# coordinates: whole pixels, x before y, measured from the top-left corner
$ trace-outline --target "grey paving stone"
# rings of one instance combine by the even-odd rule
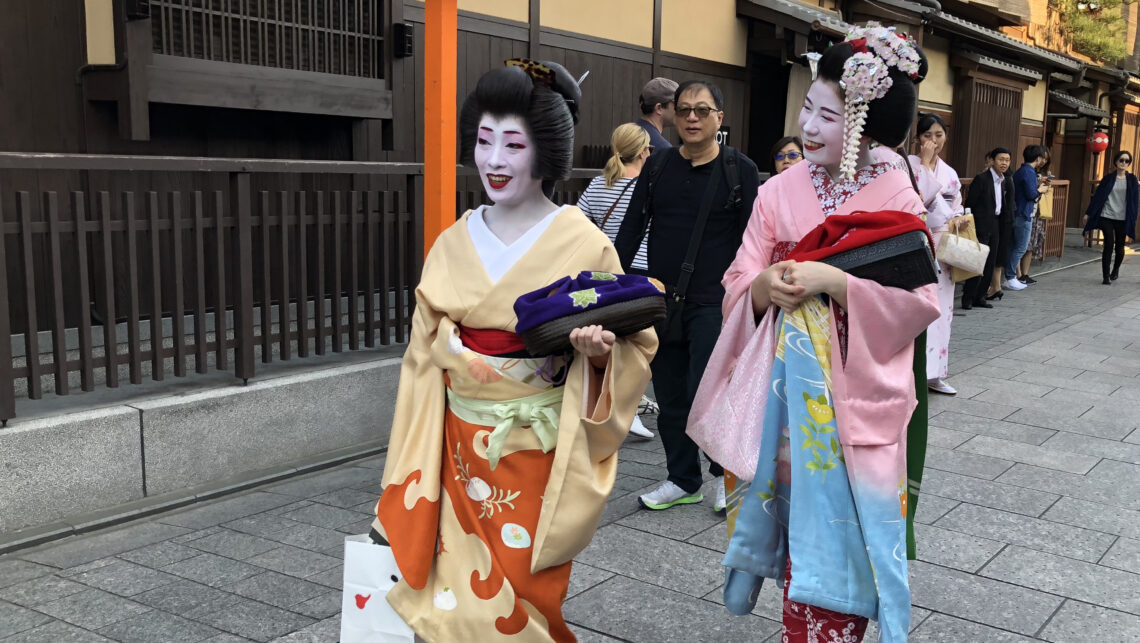
[[[1140,464],[1140,444],[1135,445],[1115,440],[1063,432],[1060,432],[1041,446],[1056,451],[1083,454],[1100,458],[1116,460],[1133,464]]]
[[[327,588],[323,586],[297,578],[274,572],[267,572],[245,579],[223,588],[227,591],[268,604],[283,608],[289,608],[294,605],[309,600],[327,592]]]
[[[0,600],[0,638],[13,635],[36,627],[52,620],[49,616]]]
[[[1132,444],[1140,444],[1140,428],[1139,428],[1132,431],[1124,438],[1124,442]]]
[[[1001,458],[1007,461],[1019,462],[1070,473],[1083,474],[1087,473],[1100,461],[1099,457],[1055,450],[1044,446],[1036,446],[985,436],[977,436],[960,446],[957,450],[995,458]]]
[[[196,540],[188,541],[185,546],[198,550],[240,560],[244,560],[271,550],[280,546],[278,542],[227,529],[223,529],[218,532]]]
[[[162,568],[166,572],[213,587],[219,587],[230,584],[262,572],[261,568],[242,562],[210,554],[204,553],[199,556],[181,561]]]
[[[661,483],[657,481],[638,489],[617,497],[611,496],[600,520],[599,526],[605,526],[633,513],[643,511],[648,511],[641,506],[638,501],[639,496],[657,487]]]
[[[352,488],[367,492],[369,489],[358,489],[358,485],[376,482],[374,491],[378,494],[380,490],[379,484],[380,472],[373,468],[350,466],[346,468],[338,468],[309,475],[269,486],[266,490],[276,494],[283,494],[294,498],[309,498],[340,489]]]
[[[1019,463],[998,477],[997,482],[1066,495],[1134,510],[1140,509],[1140,471],[1120,471],[1120,467],[1136,468],[1137,466],[1103,459],[1087,476],[1065,473]],[[1118,472],[1114,480],[1110,472]]]
[[[67,578],[102,568],[120,561],[118,558],[109,556],[85,563],[77,566],[64,569],[58,571],[56,575]]]
[[[321,586],[324,593],[316,597],[291,606],[289,610],[312,618],[323,619],[340,614],[342,602],[342,592],[338,590],[331,591],[326,587]]]
[[[85,585],[53,575],[31,579],[0,590],[0,599],[24,607],[31,607],[67,596],[89,588]]]
[[[179,581],[178,577],[122,560],[115,560],[109,564],[96,569],[71,576],[71,580],[115,594],[127,597]]]
[[[940,447],[944,449],[952,449],[971,438],[975,434],[967,432],[931,425],[928,430],[928,446]]]
[[[989,456],[984,454],[980,455],[962,450],[954,450],[928,445],[925,460],[925,468],[934,469],[990,480],[994,479],[1014,464],[1012,461]]]
[[[614,576],[613,572],[596,568],[581,562],[575,561],[572,565],[568,590],[566,598],[570,598]]]
[[[176,615],[153,611],[126,619],[100,629],[98,633],[121,643],[196,643],[212,637],[218,634],[218,630],[203,624],[188,620]]]
[[[215,526],[234,519],[262,512],[295,501],[293,497],[276,493],[268,493],[264,491],[255,491],[241,495],[208,502],[183,511],[163,516],[160,520],[165,524],[176,525],[192,529],[200,529]]]
[[[575,635],[580,643],[607,643],[619,641],[619,639],[615,639],[594,631],[586,629],[582,627],[570,624],[569,628]]]
[[[911,610],[910,631],[912,632],[932,613],[928,610],[912,606]],[[869,643],[875,641],[879,641],[880,635],[876,621],[871,620],[868,624],[863,640]]]
[[[619,525],[609,525],[598,530],[590,545],[576,558],[589,565],[635,579],[698,597],[703,596],[723,582],[724,574],[719,553],[697,546],[630,529]]]
[[[1140,539],[1140,511],[1129,510],[1064,496],[1041,517],[1047,520],[1078,526],[1082,526],[1102,532]]]
[[[1060,494],[1041,491],[1003,483],[1006,476],[1018,467],[1027,465],[1016,465],[993,482],[936,470],[926,470],[923,475],[922,486],[923,493],[929,493],[951,499],[1032,516],[1039,516],[1058,499]],[[918,512],[916,517],[922,514],[922,499],[920,495]],[[1054,472],[1050,472],[1055,475],[1068,475]]]
[[[617,520],[617,524],[676,540],[685,540],[703,531],[716,524],[724,521],[723,517],[712,511],[710,494],[706,493],[705,502],[696,504],[679,506],[662,511],[651,511],[647,510],[637,511]]]
[[[351,464],[356,467],[361,467],[382,470],[384,469],[386,458],[385,453],[353,461]]]
[[[937,526],[915,524],[915,536],[917,555],[919,560],[972,573],[979,569],[1005,546],[997,541],[970,535]]]
[[[226,633],[223,633],[206,640],[202,643],[247,643],[250,639]]]
[[[779,623],[782,618],[783,596],[783,589],[778,586],[774,580],[766,578],[762,585],[756,604],[751,613],[772,622]],[[704,600],[712,602],[723,607],[723,594],[724,588],[722,584],[701,598]]]
[[[1140,640],[1140,617],[1133,615],[1075,601],[1067,601],[1041,633],[1041,639],[1055,643],[1086,643],[1093,641],[1100,643],[1133,643]]]
[[[645,451],[634,449],[628,449],[622,451],[619,457],[620,459],[658,467],[663,467],[665,463],[665,457],[664,453],[652,451]]]
[[[1140,540],[1125,538],[1119,538],[1099,562],[1102,565],[1134,573],[1140,574]]]
[[[1115,569],[1060,556],[1015,546],[1011,546],[1002,552],[981,571],[982,575],[1061,596],[1140,615],[1140,576]]]
[[[342,558],[336,558],[318,553],[289,546],[281,546],[275,549],[252,558],[246,561],[257,566],[291,576],[305,578],[336,567],[341,563]],[[339,550],[343,553],[343,539]]]
[[[286,636],[274,639],[274,643],[324,643],[338,640],[340,632],[340,621],[339,617],[327,618]]]
[[[268,511],[262,512],[267,515],[272,515],[279,516],[294,510],[310,506],[316,504],[311,500],[306,500],[300,500],[267,510]],[[350,491],[357,492],[357,490],[348,490]]]
[[[938,396],[930,396],[929,401],[929,408],[932,412],[937,411],[950,411],[956,413],[997,420],[1005,418],[1018,410],[1019,406],[979,401],[971,399],[958,399],[954,397]]]
[[[635,642],[659,643],[663,641],[703,641],[734,642],[755,641],[779,630],[778,625],[755,616],[732,617],[719,605],[619,576],[609,580],[566,602],[563,612],[569,622],[597,631],[607,632],[620,639]],[[629,596],[641,596],[641,608],[637,610],[627,609]]]
[[[237,602],[211,614],[204,615],[197,619],[218,629],[257,641],[268,641],[304,628],[317,621],[314,619],[278,608],[247,599],[239,599]]]
[[[1078,379],[1075,375],[1051,372],[1023,372],[1011,378],[1013,381],[1050,386],[1063,390],[1078,393],[1103,393],[1112,391],[1101,384]],[[1071,369],[1078,374],[1083,371]]]
[[[150,611],[150,609],[136,602],[96,589],[89,589],[57,600],[39,605],[36,610],[85,629],[95,630],[127,618]]]
[[[1033,444],[1041,444],[1055,433],[1055,431],[1010,421],[997,420],[954,412],[952,408],[931,418],[930,422],[931,426],[938,426],[976,434],[985,435]]]
[[[700,546],[721,553],[726,551],[728,542],[727,523],[723,521],[687,539],[686,542]]]
[[[311,501],[340,508],[352,508],[366,503],[374,506],[379,497],[378,493],[373,494],[358,490],[345,488],[347,489],[338,489],[313,497]]]
[[[334,529],[366,519],[370,520],[373,516],[323,504],[312,504],[312,505],[289,512],[281,515],[285,518],[309,525]]]
[[[615,479],[614,488],[610,497],[615,497],[624,495],[630,492],[645,488],[651,485],[658,483],[660,481],[634,476],[624,475],[620,475]]]
[[[913,603],[933,611],[1032,636],[1041,628],[1062,602],[1061,598],[1021,587],[918,561],[912,561],[910,569],[910,583]]]
[[[177,614],[187,618],[194,619],[206,614],[215,612],[224,607],[234,603],[240,598],[224,591],[194,582],[186,580],[159,588],[134,596],[132,600],[157,610]]]
[[[339,562],[335,567],[311,576],[305,577],[305,579],[331,588],[338,589],[343,587],[343,564]]]
[[[62,568],[72,567],[95,560],[129,551],[154,543],[172,538],[190,531],[183,527],[152,522],[141,522],[121,528],[68,538],[25,553],[21,553],[20,557],[31,561]]]
[[[917,628],[909,636],[909,643],[1021,643],[1035,640],[1021,635],[938,613],[933,613]]]
[[[0,588],[21,583],[27,580],[45,576],[52,574],[56,569],[52,567],[14,558],[0,559]]]
[[[1097,562],[1117,538],[1113,535],[1013,513],[967,504],[961,504],[937,522],[937,526],[994,540],[1067,556],[1090,562]]]
[[[660,481],[665,480],[668,474],[664,465],[653,465],[645,464],[629,460],[623,460],[619,454],[618,471],[620,474],[636,476],[643,478]]]
[[[58,620],[54,620],[51,622],[2,640],[6,643],[107,643],[112,640]]]
[[[913,508],[916,523],[923,524],[931,524],[940,518],[948,512],[954,507],[958,505],[960,501],[946,498],[936,495],[924,489],[920,495],[915,508]]]
[[[119,554],[118,557],[148,567],[157,568],[201,554],[198,550],[170,541],[164,541]]]
[[[180,544],[201,538],[220,532],[222,528],[218,526],[213,526],[200,529],[194,530],[177,537],[170,539],[170,542]]]
[[[325,551],[343,546],[345,534],[334,530],[300,523],[283,517],[259,515],[239,519],[225,524],[227,528],[273,540],[296,547],[313,551]]]
[[[1040,398],[1053,390],[1053,386],[1022,381],[1011,381],[1008,376],[997,377],[980,374],[971,374],[966,380],[970,383],[993,393]]]

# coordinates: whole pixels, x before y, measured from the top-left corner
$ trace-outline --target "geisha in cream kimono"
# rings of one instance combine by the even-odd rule
[[[583,270],[621,272],[617,255],[607,238],[575,207],[553,208],[512,244],[500,241],[484,218],[487,208],[471,211],[442,233],[427,256],[418,289],[410,343],[404,357],[378,515],[379,529],[391,545],[403,578],[388,594],[387,600],[422,640],[433,641],[575,641],[561,614],[573,557],[590,542],[615,479],[617,452],[628,431],[649,376],[648,363],[657,344],[651,329],[614,341],[606,359],[593,360],[578,352],[539,359],[520,354],[513,305],[519,296]],[[480,121],[479,145],[497,146],[506,137],[505,154],[532,143],[519,126],[498,131],[500,121]],[[494,170],[496,179],[515,174],[488,187],[499,213],[521,196],[510,192],[527,182],[508,162]],[[502,123],[519,123],[519,118],[504,117]]]

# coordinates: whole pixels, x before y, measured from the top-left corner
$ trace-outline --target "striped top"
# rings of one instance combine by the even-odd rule
[[[631,199],[637,178],[619,178],[611,188],[606,186],[604,177],[598,176],[593,178],[587,189],[580,196],[577,206],[597,225],[601,224],[607,213],[616,200],[617,204],[602,229],[612,242],[615,240]],[[647,255],[648,229],[630,267],[644,270],[648,270]]]

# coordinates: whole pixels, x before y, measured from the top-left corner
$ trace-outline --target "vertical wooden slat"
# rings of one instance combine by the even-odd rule
[[[325,208],[325,200],[323,191],[317,191],[315,195],[316,201],[316,258],[314,265],[316,276],[315,310],[314,314],[316,334],[315,336],[316,342],[315,346],[317,355],[325,355],[325,264],[324,260],[325,252],[324,230]]]
[[[85,193],[76,190],[72,195],[72,212],[76,228],[75,234],[76,256],[78,267],[78,290],[79,308],[78,333],[81,389],[85,391],[94,391],[94,380],[93,367],[90,287],[87,244],[88,240],[86,232],[87,225],[85,207]],[[5,335],[0,331],[0,338]]]
[[[111,228],[111,203],[109,191],[100,191],[99,196],[99,210],[101,231],[103,272],[102,287],[102,297],[105,307],[105,315],[103,321],[105,379],[107,387],[114,388],[118,386],[118,370],[116,308],[114,284],[113,240]]]
[[[359,263],[358,250],[360,239],[357,235],[358,227],[358,218],[362,200],[360,192],[355,190],[350,193],[350,209],[347,216],[349,228],[346,241],[348,247],[349,277],[348,291],[349,337],[349,350],[359,350]]]
[[[126,247],[128,255],[128,317],[127,322],[129,365],[129,375],[131,383],[139,385],[142,381],[140,334],[140,311],[138,273],[138,229],[133,191],[123,193],[123,214],[126,221]]]
[[[0,422],[6,425],[7,421],[15,416],[15,392],[11,343],[11,330],[9,302],[10,292],[7,274],[7,235],[0,232]],[[0,230],[4,222],[2,203],[0,203]]]
[[[152,281],[150,332],[152,379],[156,381],[164,380],[164,374],[162,314],[162,298],[163,288],[161,272],[162,254],[159,226],[159,198],[157,192],[150,190],[147,194],[147,208],[149,223],[149,235],[151,259],[150,274]]]
[[[269,364],[272,360],[272,309],[271,289],[270,238],[269,230],[270,222],[270,194],[266,191],[260,191],[260,226],[262,258],[261,262],[262,282],[262,295],[260,317],[262,362]]]
[[[374,191],[366,191],[365,218],[365,279],[364,306],[365,346],[371,348],[375,346],[375,297],[376,293],[375,282],[375,258],[377,253],[376,242],[376,225],[380,207],[378,198],[381,193]]]
[[[393,191],[387,190],[382,192],[381,232],[380,247],[380,267],[381,273],[380,284],[381,334],[381,345],[390,345],[392,336],[391,307],[390,298],[393,290],[391,278],[392,259],[394,255],[392,248],[394,237],[394,229],[397,224],[397,218],[394,214]]]
[[[215,191],[215,233],[216,249],[215,258],[216,282],[215,286],[216,292],[214,323],[216,346],[216,367],[220,370],[228,370],[229,366],[228,353],[228,334],[229,324],[227,320],[226,291],[226,282],[227,266],[225,249],[226,245],[225,207],[224,194],[220,191]]]
[[[342,267],[342,237],[341,233],[343,206],[343,193],[338,190],[333,192],[331,277],[332,283],[331,293],[332,297],[332,339],[333,351],[338,353],[343,351],[343,333],[342,314],[343,316],[341,277]]]
[[[25,353],[28,370],[28,395],[30,399],[42,399],[42,391],[40,376],[40,367],[38,333],[38,322],[36,302],[36,290],[31,223],[31,201],[29,191],[20,191],[17,195],[17,214],[20,220],[21,248],[24,278],[26,315],[25,336]]]
[[[195,369],[197,373],[203,374],[208,372],[208,354],[206,324],[206,290],[205,267],[206,261],[204,239],[204,230],[205,226],[203,196],[201,190],[197,190],[193,192],[195,264],[196,278],[195,282],[196,294],[194,305],[195,348]]]
[[[401,200],[402,204],[397,206],[396,233],[396,245],[397,269],[396,283],[398,288],[396,301],[397,311],[397,322],[396,333],[397,341],[401,343],[405,342],[408,323],[406,297],[410,296],[410,281],[407,274],[408,236],[407,230],[411,218],[407,211],[408,201],[408,195],[405,191]]]
[[[174,349],[174,373],[176,377],[184,377],[186,373],[186,347],[184,305],[184,275],[182,236],[182,199],[179,191],[173,191],[170,195],[171,240],[173,247],[173,261],[174,299],[171,312],[172,316],[173,345]]]
[[[298,331],[297,338],[298,356],[303,357],[308,357],[308,325],[309,321],[307,284],[308,280],[307,247],[307,237],[308,213],[305,192],[298,192],[296,196],[296,204],[298,255],[297,262],[298,268],[297,321]]]
[[[52,295],[52,335],[55,391],[57,395],[65,395],[69,393],[67,368],[66,331],[64,315],[64,298],[62,272],[62,256],[60,244],[60,228],[58,194],[54,190],[43,193],[43,208],[47,215],[49,227],[49,243]]]
[[[291,356],[291,347],[292,337],[291,328],[292,316],[290,310],[291,301],[290,284],[290,276],[292,268],[289,258],[289,228],[288,221],[289,193],[282,190],[279,194],[279,223],[281,266],[279,273],[279,316],[280,338],[279,351],[281,360],[289,360]],[[302,317],[303,313],[299,311],[298,318]]]
[[[235,288],[234,316],[235,336],[235,375],[246,383],[255,375],[253,321],[252,317],[253,301],[252,235],[252,198],[249,173],[236,172],[231,174],[231,210],[235,220],[235,242],[234,246]]]

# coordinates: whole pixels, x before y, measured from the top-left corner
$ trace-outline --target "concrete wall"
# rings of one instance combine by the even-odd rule
[[[1047,81],[1043,79],[1027,89],[1023,97],[1023,109],[1022,116],[1023,120],[1032,121],[1037,124],[1043,123],[1045,118],[1047,98]]]
[[[380,447],[387,443],[401,360],[389,357],[365,362],[285,375],[244,386],[230,386],[30,420],[13,420],[0,433],[0,546],[19,530],[60,530],[90,522],[92,513],[113,514],[119,507],[145,505],[148,499],[192,497],[213,486],[238,484],[248,478],[288,472],[293,467],[335,454]]]
[[[618,3],[611,0],[594,0],[547,1],[540,5],[540,22],[542,26],[652,48],[653,24],[653,0],[622,0]]]
[[[747,46],[748,20],[736,17],[735,0],[702,0],[699,4],[688,2],[665,2],[662,7],[661,50],[742,67],[747,64]],[[694,28],[694,19],[699,19],[700,28]]]
[[[85,0],[84,4],[87,59],[87,64],[112,65],[116,63],[115,40],[112,0]]]
[[[954,70],[950,67],[949,54],[949,40],[928,34],[923,39],[923,50],[928,60],[928,75],[919,86],[919,100],[930,106],[939,106],[947,109],[953,104],[954,82]]]

